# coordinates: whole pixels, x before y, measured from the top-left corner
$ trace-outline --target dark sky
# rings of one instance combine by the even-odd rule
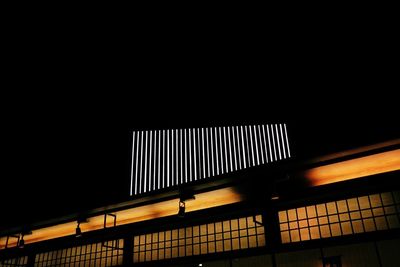
[[[131,47],[121,40],[121,46],[100,46],[95,42],[70,42],[57,39],[43,46],[27,45],[22,41],[6,52],[9,57],[5,68],[1,104],[1,153],[0,194],[1,212],[0,229],[32,222],[124,200],[129,199],[131,130],[154,129],[284,122],[288,124],[294,156],[300,159],[399,137],[398,100],[394,90],[398,90],[398,71],[393,63],[398,63],[398,49],[391,37],[380,37],[379,41],[372,42],[368,32],[361,41],[355,41],[351,33],[341,38],[287,39],[266,44],[252,39],[256,45],[234,46],[230,43],[221,44],[204,42],[195,47],[189,43],[172,49],[152,43],[142,42],[140,47]]]

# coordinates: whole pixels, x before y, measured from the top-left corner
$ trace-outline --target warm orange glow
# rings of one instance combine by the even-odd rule
[[[305,172],[304,176],[311,182],[312,186],[316,186],[354,179],[377,174],[393,171],[400,170],[400,149],[395,150],[372,155],[354,159],[336,163],[318,167],[308,170]]]
[[[117,215],[117,226],[132,223],[173,215],[177,214],[179,199],[177,198],[170,200],[161,202],[139,207],[123,210],[113,213]],[[233,188],[226,188],[194,195],[197,199],[186,202],[186,212],[190,212],[239,202],[242,200],[241,196],[235,192]],[[25,243],[26,244],[42,241],[75,234],[75,230],[77,225],[76,221],[72,222],[61,224],[32,231],[32,235],[28,235],[24,237]],[[101,229],[103,228],[104,220],[104,215],[98,215],[100,216],[90,217],[88,222],[80,225],[82,232],[86,232]],[[0,249],[5,248],[6,237],[0,237]],[[11,238],[9,241],[9,247],[15,247],[17,239]],[[107,222],[110,228],[113,224],[113,217],[108,217]]]

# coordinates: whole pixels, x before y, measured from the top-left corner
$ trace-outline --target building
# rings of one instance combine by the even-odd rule
[[[131,200],[77,214],[7,230],[0,234],[0,266],[216,266],[400,266],[400,260],[397,254],[400,246],[400,188],[397,182],[400,172],[400,139],[352,149],[302,161],[292,157],[290,149],[290,137],[285,124],[222,127],[134,132],[132,145]]]

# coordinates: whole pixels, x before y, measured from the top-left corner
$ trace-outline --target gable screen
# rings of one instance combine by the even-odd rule
[[[255,125],[203,128],[133,131],[132,139],[131,195],[136,195],[156,190],[179,185],[220,175],[255,166],[285,159],[291,157],[290,152],[286,124],[272,124],[270,125]]]

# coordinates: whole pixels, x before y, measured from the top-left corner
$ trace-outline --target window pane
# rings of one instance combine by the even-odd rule
[[[365,219],[363,220],[364,226],[366,232],[376,231],[374,220],[371,218],[369,219]]]
[[[297,212],[298,218],[299,220],[306,219],[307,215],[306,217],[306,211],[305,207],[300,207],[302,208],[297,208]]]
[[[351,212],[350,215],[351,220],[360,219],[361,217],[361,215],[359,211],[354,211],[356,212]]]
[[[309,218],[313,218],[316,217],[316,210],[315,206],[309,206],[305,209],[307,209],[307,213]]]
[[[333,215],[329,216],[329,221],[330,223],[334,223],[339,221],[339,216],[337,215]]]
[[[327,208],[328,214],[336,214],[337,212],[336,203],[334,202],[330,202],[326,204]]]
[[[309,240],[310,240],[310,236],[309,229],[307,228],[303,229],[301,229],[300,232],[301,239],[302,241]]]
[[[341,234],[340,224],[338,223],[334,223],[330,225],[332,236],[340,236]]]
[[[348,210],[346,202],[346,200],[340,200],[342,201],[337,201],[337,204],[339,213],[347,212]]]
[[[362,196],[364,197],[360,197],[358,198],[359,204],[361,209],[366,209],[370,208],[370,204],[368,196]]]
[[[350,211],[359,210],[359,208],[357,198],[351,198],[353,199],[349,199],[347,200],[348,206]]]
[[[255,227],[255,225],[253,217],[247,217],[247,223],[249,228],[254,227]]]
[[[330,237],[331,236],[330,231],[329,225],[322,225],[324,226],[320,226],[321,236],[324,238]]]
[[[283,231],[285,232],[281,232],[281,239],[282,243],[289,243],[290,241],[289,232],[287,231]]]
[[[288,217],[289,221],[292,221],[297,220],[296,210],[294,209],[290,209],[292,210],[288,210]]]
[[[300,239],[299,230],[291,230],[290,233],[291,240],[292,242],[296,242],[300,241]]]
[[[382,201],[384,205],[390,205],[394,204],[394,203],[391,192],[386,192],[381,194]]]
[[[363,225],[362,226],[362,221],[360,220],[355,220],[357,221],[353,221],[352,224],[354,233],[360,233],[364,232]]]
[[[391,215],[387,217],[388,223],[389,224],[389,228],[392,229],[399,228],[400,226],[399,220],[397,215]]]
[[[307,220],[303,220],[299,221],[299,227],[302,228],[309,226],[308,225],[308,224]]]
[[[325,204],[321,204],[317,205],[317,212],[318,216],[323,216],[327,214],[326,208]]]
[[[372,211],[369,209],[361,211],[361,214],[362,218],[368,218],[372,217]]]
[[[341,225],[342,230],[343,234],[344,235],[351,234],[353,233],[350,222],[342,222]]]
[[[282,222],[287,222],[288,218],[287,217],[287,212],[285,211],[280,211],[278,214],[279,217],[279,221]]]
[[[319,239],[320,237],[319,227],[310,227],[311,240],[312,239]]]
[[[378,207],[382,206],[382,202],[381,201],[380,196],[379,194],[376,194],[368,196],[370,197],[371,205],[373,207]]]
[[[242,229],[246,229],[247,227],[247,223],[246,225],[247,218],[240,218],[239,221],[239,228]]]

